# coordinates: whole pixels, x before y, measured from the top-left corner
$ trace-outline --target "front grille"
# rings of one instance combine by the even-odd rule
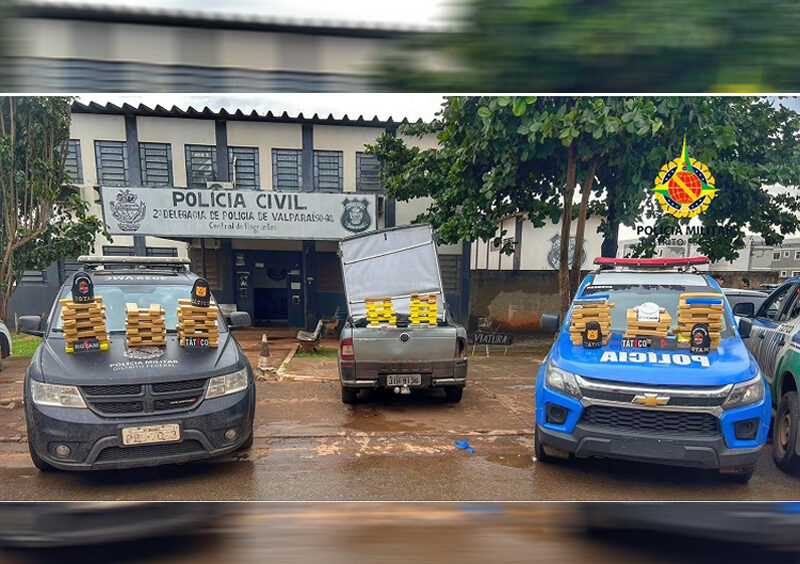
[[[593,426],[649,433],[705,435],[716,435],[720,433],[718,419],[709,413],[695,413],[599,406],[589,406],[582,412],[581,423]]]
[[[583,387],[582,392],[583,396],[587,398],[620,403],[625,404],[630,404],[638,393],[591,389]],[[667,405],[672,406],[713,407],[721,406],[725,399],[724,397],[709,397],[671,396]],[[658,392],[657,388],[646,390],[648,391]],[[670,395],[666,393],[663,395]]]
[[[196,379],[187,381],[158,383],[152,384],[152,391],[155,393],[166,393],[178,391],[195,390],[203,390],[207,379]]]
[[[156,413],[188,411],[198,406],[202,401],[206,385],[207,379],[194,379],[185,381],[129,385],[89,386],[81,387],[87,406],[101,416],[140,416]]]
[[[139,460],[147,458],[160,458],[181,455],[201,453],[207,452],[199,441],[195,440],[187,440],[177,443],[144,445],[131,447],[109,447],[101,451],[95,462],[116,462],[132,460]]]
[[[144,406],[143,402],[125,402],[121,401],[117,402],[99,402],[95,401],[90,403],[97,411],[108,414],[123,414],[140,413],[144,412]]]
[[[131,384],[129,385],[118,385],[96,386],[83,386],[82,389],[86,395],[95,396],[108,396],[131,395],[139,395],[142,391],[142,385],[136,384]]]

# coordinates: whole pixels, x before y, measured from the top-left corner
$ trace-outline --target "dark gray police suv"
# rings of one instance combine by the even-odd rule
[[[218,347],[195,348],[181,347],[176,333],[178,300],[190,298],[196,275],[188,271],[189,259],[145,257],[80,257],[85,272],[90,274],[95,296],[101,297],[106,309],[106,326],[110,343],[107,350],[84,352],[66,352],[59,299],[71,297],[72,280],[65,281],[46,320],[21,318],[21,326],[37,327],[26,332],[44,337],[33,356],[24,381],[24,399],[30,456],[39,470],[80,470],[113,469],[183,462],[227,454],[252,446],[255,390],[251,366],[229,330],[250,326],[250,316],[244,312],[232,312],[229,324],[218,314]],[[166,346],[127,347],[126,341],[126,303],[146,309],[157,303],[165,311]]]

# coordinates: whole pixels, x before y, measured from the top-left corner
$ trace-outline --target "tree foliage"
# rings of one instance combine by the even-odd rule
[[[65,169],[68,147],[70,120],[70,99],[63,97],[1,97],[0,102],[0,223],[0,246],[3,250],[0,259],[0,319],[5,319],[11,294],[25,269],[43,269],[56,260],[85,253],[92,248],[95,236],[103,229],[103,224],[96,216],[90,215],[88,205],[69,183],[71,179]]]
[[[369,150],[383,162],[382,179],[391,197],[401,200],[430,196],[432,202],[418,220],[431,223],[444,243],[493,239],[506,254],[514,250],[498,231],[499,220],[519,213],[539,228],[547,222],[562,221],[560,281],[564,309],[578,283],[581,236],[577,242],[571,277],[566,278],[570,222],[577,217],[579,234],[588,214],[595,213],[602,218],[600,230],[606,240],[605,252],[616,253],[616,233],[620,224],[632,226],[645,215],[661,226],[676,225],[678,221],[652,206],[653,181],[661,166],[678,155],[684,134],[689,138],[692,156],[710,166],[719,192],[711,207],[700,218],[705,225],[725,225],[727,232],[704,232],[693,237],[713,260],[730,259],[742,245],[747,228],[774,244],[797,228],[798,198],[793,195],[774,196],[763,186],[773,184],[792,185],[800,172],[798,153],[798,114],[771,101],[753,98],[668,97],[515,97],[449,97],[434,122],[412,124],[400,130],[404,135],[436,134],[439,143],[437,149],[420,149],[391,134],[382,135]],[[643,238],[638,252],[647,254],[658,237]],[[579,208],[572,207],[575,184],[580,183]],[[563,214],[566,205],[571,213]]]
[[[481,92],[486,90],[509,92],[783,92],[798,91],[800,84],[800,60],[796,55],[800,46],[800,4],[794,1],[754,2],[748,0],[645,2],[633,0],[463,0],[449,31],[414,37],[385,62],[378,76],[392,90]]]

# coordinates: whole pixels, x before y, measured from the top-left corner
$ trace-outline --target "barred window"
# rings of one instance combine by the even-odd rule
[[[79,140],[73,139],[68,140],[68,153],[65,162],[65,171],[67,172],[72,183],[79,184],[83,184],[81,149]]]
[[[24,270],[20,282],[21,284],[38,283],[46,283],[47,281],[46,270]]]
[[[302,189],[302,151],[295,149],[272,149],[273,188],[279,190],[298,191]]]
[[[139,142],[139,151],[142,179],[143,186],[158,187],[173,186],[172,155],[171,143],[143,143]]]
[[[102,186],[127,186],[129,182],[129,173],[127,147],[124,141],[95,141],[95,151],[98,183]]]
[[[314,150],[313,155],[314,179],[314,186],[315,190],[326,191],[343,191],[343,151]]]
[[[177,248],[173,247],[146,247],[146,256],[151,257],[165,257],[169,258],[178,256],[178,252]]]
[[[252,147],[228,147],[228,155],[229,169],[235,188],[254,189],[259,189],[260,185],[259,168],[259,155],[258,148]]]
[[[135,256],[134,247],[132,246],[121,246],[107,245],[103,247],[103,256]]]
[[[358,191],[377,192],[382,190],[382,186],[379,177],[381,166],[377,157],[373,155],[369,155],[363,152],[356,152],[356,187]]]
[[[206,188],[208,182],[217,180],[216,150],[216,146],[204,145],[185,145],[186,157],[187,183],[190,188]]]

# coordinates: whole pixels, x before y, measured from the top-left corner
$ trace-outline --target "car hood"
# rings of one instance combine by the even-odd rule
[[[754,377],[758,369],[749,352],[740,338],[728,338],[721,341],[719,347],[706,355],[694,355],[687,349],[677,349],[671,350],[622,348],[622,334],[612,334],[608,344],[598,349],[591,349],[573,345],[567,332],[562,332],[550,352],[549,359],[558,367],[585,377],[610,381],[651,385],[718,386],[745,381]]]
[[[247,363],[230,333],[220,333],[218,348],[192,349],[181,347],[176,334],[168,334],[166,347],[126,347],[125,334],[112,334],[109,350],[84,353],[65,353],[65,341],[61,338],[48,338],[43,341],[33,360],[42,379],[48,383],[79,385],[131,384],[135,383],[166,382],[215,376],[242,368]]]

